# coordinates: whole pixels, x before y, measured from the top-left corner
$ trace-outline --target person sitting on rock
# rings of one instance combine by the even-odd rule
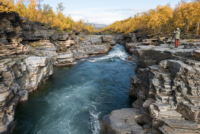
[[[175,39],[175,47],[177,48],[179,44],[180,36],[180,29],[178,27],[175,31],[174,29]]]

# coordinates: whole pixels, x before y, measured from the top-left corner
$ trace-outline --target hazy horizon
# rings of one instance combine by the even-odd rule
[[[127,0],[122,1],[120,0],[109,0],[94,1],[90,0],[82,1],[83,0],[69,1],[59,0],[53,1],[45,0],[41,3],[44,4],[49,4],[55,10],[58,3],[62,2],[65,9],[63,12],[65,15],[70,16],[76,21],[82,19],[87,23],[103,24],[107,25],[111,24],[116,21],[123,20],[127,18],[132,17],[138,12],[142,12],[147,11],[150,9],[156,8],[156,6],[170,4],[174,9],[175,5],[181,0],[150,0],[139,0],[141,1]]]

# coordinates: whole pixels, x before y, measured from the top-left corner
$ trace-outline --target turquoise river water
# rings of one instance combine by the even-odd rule
[[[30,94],[28,101],[21,103],[17,106],[15,117],[15,125],[12,131],[12,134],[103,134],[99,120],[100,120],[103,115],[109,114],[113,110],[131,107],[131,100],[129,96],[130,77],[135,75],[136,64],[125,59],[130,55],[125,51],[124,46],[117,44],[109,53],[108,55],[84,60],[81,60],[78,65],[71,67],[66,67],[54,68],[54,74],[36,91]]]

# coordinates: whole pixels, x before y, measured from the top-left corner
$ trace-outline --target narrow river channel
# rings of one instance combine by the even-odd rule
[[[28,101],[21,103],[17,106],[15,117],[15,126],[12,132],[14,134],[101,134],[102,132],[99,120],[104,115],[108,114],[113,110],[130,107],[131,103],[129,96],[130,77],[135,74],[136,64],[126,60],[129,55],[121,45],[117,44],[109,53],[108,55],[104,56],[80,61],[79,64],[72,67],[66,67],[54,68],[54,74],[36,91],[30,94]]]

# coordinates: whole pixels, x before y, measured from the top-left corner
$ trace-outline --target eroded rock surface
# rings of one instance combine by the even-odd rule
[[[29,57],[25,56],[26,57],[18,57],[18,59],[4,59],[0,60],[0,94],[1,98],[0,101],[1,105],[0,110],[0,117],[1,115],[0,122],[0,132],[2,132],[6,131],[10,124],[11,123],[13,122],[14,118],[15,108],[18,103],[18,102],[27,100],[28,98],[28,93],[32,91],[37,89],[42,83],[44,81],[53,73],[53,68],[54,60],[53,58],[43,57],[39,57],[33,56]]]
[[[113,37],[108,35],[90,35],[84,34],[80,32],[75,31],[71,33],[65,32],[59,32],[55,30],[50,27],[46,26],[42,23],[36,22],[32,22],[22,17],[15,13],[2,13],[0,16],[0,106],[0,133],[3,133],[9,130],[12,123],[14,119],[15,109],[17,104],[21,101],[25,101],[28,99],[29,93],[35,90],[45,81],[52,75],[53,71],[53,66],[69,66],[77,64],[77,61],[83,58],[87,58],[90,56],[98,55],[107,54],[113,44]]]
[[[109,115],[103,117],[104,125],[106,124],[107,133],[115,134],[116,133],[131,134],[131,131],[125,131],[124,126],[130,130],[134,126],[138,129],[138,125],[143,129],[142,134],[181,134],[179,133],[188,134],[193,134],[200,133],[200,96],[199,92],[200,84],[199,86],[200,72],[200,47],[197,42],[187,48],[185,43],[188,41],[183,40],[181,45],[177,48],[170,44],[152,45],[148,45],[141,42],[130,42],[124,44],[126,51],[133,55],[127,59],[137,63],[138,63],[137,75],[131,77],[130,83],[129,96],[135,98],[136,100],[132,105],[133,109],[131,108],[128,110],[116,110],[121,114],[112,114],[116,112],[115,111]],[[135,123],[128,127],[125,121],[130,119]],[[125,117],[131,110],[136,111],[136,113],[131,113],[130,117]],[[125,36],[116,36],[120,40],[124,40]],[[137,113],[138,118],[134,118]],[[126,39],[128,37],[126,34]]]
[[[165,134],[192,133],[190,134],[200,133],[200,113],[200,107],[199,103],[200,99],[199,92],[199,78],[200,74],[199,70],[200,64],[198,57],[199,56],[197,48],[184,49],[182,45],[177,49],[173,48],[173,46],[166,45],[156,46],[145,46],[140,45],[129,48],[129,52],[133,54],[138,63],[139,67],[137,71],[137,76],[133,76],[131,79],[131,85],[129,93],[131,97],[137,98],[137,100],[133,103],[133,107],[139,110],[143,113],[151,115],[152,121],[148,124],[152,125],[151,129],[156,129],[160,134]]]
[[[117,134],[132,134],[130,133],[139,134],[143,134],[144,132],[143,128],[137,124],[136,119],[138,115],[136,111],[133,109],[120,109],[122,110],[117,110],[113,111],[110,115],[105,115],[102,119],[103,124],[106,130],[106,133]]]

